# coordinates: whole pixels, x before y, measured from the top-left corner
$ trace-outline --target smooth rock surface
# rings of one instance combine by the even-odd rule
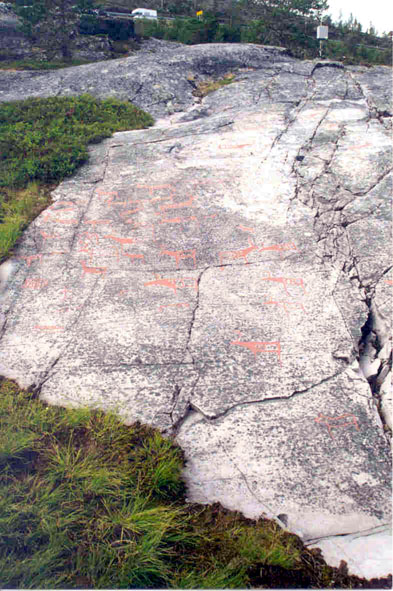
[[[54,203],[29,226],[3,275],[0,373],[40,392],[42,399],[54,404],[118,409],[125,423],[141,420],[175,436],[188,458],[185,473],[190,500],[206,503],[217,501],[250,517],[271,516],[309,542],[326,539],[325,548],[334,546],[355,575],[385,576],[392,571],[389,556],[370,564],[365,557],[372,539],[361,532],[385,530],[391,519],[391,461],[389,441],[374,394],[361,368],[378,361],[369,376],[376,380],[389,370],[391,343],[391,140],[389,128],[391,68],[349,68],[333,62],[297,62],[279,48],[224,44],[178,47],[158,42],[157,53],[48,73],[0,72],[0,100],[84,92],[126,98],[160,118],[152,129],[119,133],[90,150],[90,162],[53,192]],[[190,79],[235,72],[236,82],[196,101]],[[343,549],[334,536],[353,536]]]

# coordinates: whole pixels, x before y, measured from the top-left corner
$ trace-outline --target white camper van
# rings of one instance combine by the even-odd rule
[[[143,8],[137,8],[132,11],[131,16],[135,19],[150,19],[157,20],[157,11]]]

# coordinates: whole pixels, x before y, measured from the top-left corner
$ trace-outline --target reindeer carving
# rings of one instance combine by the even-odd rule
[[[85,261],[81,261],[82,268],[84,273],[93,274],[99,274],[104,275],[107,271],[107,267],[91,267],[87,266]]]
[[[348,426],[353,426],[357,431],[359,428],[356,416],[350,413],[347,413],[336,417],[332,417],[319,413],[319,415],[313,420],[317,423],[326,425],[330,436],[333,439],[335,439],[333,434],[331,430]]]
[[[177,268],[179,268],[179,264],[180,260],[184,259],[189,258],[193,259],[194,265],[196,268],[196,249],[189,250],[183,251],[173,251],[165,250],[162,246],[161,249],[161,255],[167,255],[175,258]]]
[[[223,251],[219,252],[219,259],[221,267],[221,270],[223,270],[223,256],[231,256],[233,260],[235,260],[243,258],[246,265],[250,262],[246,259],[250,253],[258,249],[259,247],[255,245],[251,237],[248,237],[248,239],[250,246],[246,248],[239,250],[233,250]]]

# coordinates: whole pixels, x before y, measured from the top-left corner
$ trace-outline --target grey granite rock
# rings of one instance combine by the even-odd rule
[[[48,73],[0,72],[0,100],[13,100],[22,96],[57,96],[89,91],[99,97],[114,96],[130,100],[159,118],[151,129],[119,133],[90,150],[90,162],[53,192],[53,204],[31,224],[3,273],[1,353],[0,373],[36,390],[48,403],[116,409],[127,424],[139,419],[175,436],[188,458],[185,472],[189,499],[206,503],[218,501],[251,517],[267,514],[311,544],[319,543],[333,564],[342,548],[353,573],[363,576],[386,576],[391,562],[373,554],[382,531],[384,541],[391,520],[390,451],[386,416],[389,400],[387,388],[391,346],[391,139],[389,129],[391,68],[382,67],[366,70],[329,62],[298,62],[279,48],[224,44],[182,47],[154,41],[154,48],[124,59]],[[233,72],[236,81],[201,100],[192,95],[194,81]]]

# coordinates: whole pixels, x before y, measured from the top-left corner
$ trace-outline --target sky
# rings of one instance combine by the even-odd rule
[[[379,34],[393,30],[393,4],[392,0],[327,0],[329,8],[324,14],[330,14],[334,22],[339,21],[340,9],[342,13],[343,22],[346,22],[352,11],[353,16],[362,24],[362,31],[365,32],[369,27],[371,21],[377,32]]]

